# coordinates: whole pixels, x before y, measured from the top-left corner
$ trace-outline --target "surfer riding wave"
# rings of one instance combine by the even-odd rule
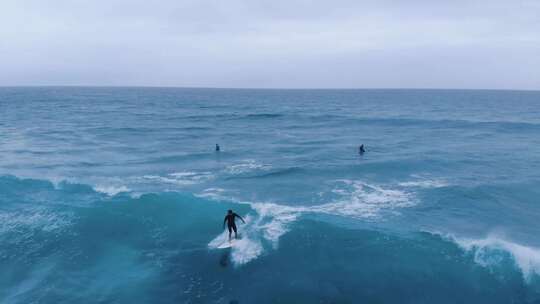
[[[229,242],[231,239],[232,231],[234,231],[236,240],[238,237],[237,232],[237,228],[235,222],[235,218],[238,217],[245,225],[245,222],[243,218],[231,210],[228,210],[227,214],[224,219],[223,226],[224,229],[226,223],[228,228],[229,234]]]

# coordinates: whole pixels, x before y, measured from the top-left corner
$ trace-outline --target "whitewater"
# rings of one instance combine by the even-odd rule
[[[540,303],[540,91],[440,90],[275,90],[77,87],[0,88],[0,303],[497,303]],[[241,237],[231,249],[216,248],[228,239],[222,221],[228,208],[245,217],[246,224],[237,223]],[[358,145],[364,144],[368,152],[358,155]]]

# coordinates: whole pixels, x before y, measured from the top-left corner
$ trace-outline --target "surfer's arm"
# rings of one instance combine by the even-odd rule
[[[236,215],[235,213],[236,217],[240,218],[240,219],[245,225],[245,222],[243,218],[237,214]]]
[[[223,224],[223,230],[225,228],[225,224],[227,220],[227,215],[224,219]]]

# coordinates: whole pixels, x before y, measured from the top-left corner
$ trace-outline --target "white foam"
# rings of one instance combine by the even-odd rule
[[[231,257],[233,262],[237,265],[241,265],[249,262],[257,258],[263,252],[263,248],[259,240],[252,240],[248,238],[242,238],[244,239],[237,240],[231,252]]]
[[[257,212],[258,216],[254,224],[256,230],[261,232],[263,236],[266,240],[270,241],[273,247],[277,249],[279,238],[288,231],[288,225],[296,220],[299,214],[303,211],[303,207],[298,208],[270,203],[254,203],[250,206]]]
[[[199,197],[206,198],[218,201],[221,200],[227,200],[235,202],[236,200],[230,197],[226,197],[224,194],[226,190],[221,188],[207,188],[201,193],[195,194],[195,196]]]
[[[69,182],[65,179],[57,176],[52,176],[45,178],[41,178],[47,180],[52,183],[53,186],[55,190],[59,190],[62,188],[61,185],[66,182]]]
[[[413,206],[415,202],[410,194],[406,192],[398,190],[386,189],[378,186],[365,183],[360,181],[340,180],[337,187],[332,191],[336,194],[341,197],[337,200],[326,204],[310,207],[307,211],[358,218],[377,218],[383,210],[391,210]]]
[[[105,194],[109,196],[114,196],[120,193],[125,193],[133,191],[128,187],[121,184],[130,178],[112,177],[101,177],[91,176],[83,178],[63,177],[55,176],[51,176],[45,177],[42,176],[38,177],[28,177],[33,178],[43,179],[51,182],[55,190],[62,190],[67,187],[73,185],[91,185],[92,189],[97,192]]]
[[[418,181],[413,181],[403,182],[399,183],[400,186],[405,187],[429,188],[436,188],[447,187],[449,184],[447,182],[439,180],[416,180]]]
[[[488,237],[481,239],[458,238],[452,237],[451,239],[455,241],[463,249],[474,253],[474,258],[475,262],[484,267],[489,267],[499,263],[502,259],[495,253],[498,251],[504,251],[510,254],[513,258],[516,265],[521,271],[526,281],[529,281],[533,275],[540,275],[540,248],[530,247],[506,240],[500,236],[490,235]]]
[[[229,165],[224,169],[225,173],[227,173],[233,175],[237,175],[246,173],[251,172],[257,170],[268,170],[272,167],[270,165],[264,164],[259,163],[254,160],[249,159],[237,164]]]
[[[187,171],[183,172],[179,172],[171,173],[168,175],[179,180],[186,180],[194,182],[203,181],[205,181],[213,178],[213,175],[209,172],[194,172]]]
[[[252,225],[252,218],[249,216],[245,218],[246,222],[245,226],[241,230],[241,238],[235,241],[234,246],[231,247],[231,259],[236,266],[239,266],[249,262],[255,259],[263,253],[263,247],[257,233],[256,225]],[[208,244],[209,249],[217,249],[219,246],[228,241],[228,231],[226,229]]]
[[[142,179],[150,180],[182,186],[192,185],[202,183],[210,180],[214,178],[214,175],[210,172],[198,172],[185,171],[181,172],[176,172],[165,175],[167,176],[151,175],[144,175]]]
[[[410,176],[414,179],[409,181],[398,183],[399,186],[403,187],[426,188],[438,188],[450,186],[448,182],[442,179],[437,178],[433,178],[429,176],[418,174],[414,174]]]
[[[109,196],[114,196],[120,193],[129,192],[132,190],[127,187],[122,185],[123,186],[115,186],[109,185],[111,186],[100,185],[96,185],[93,189],[98,192],[103,193]]]

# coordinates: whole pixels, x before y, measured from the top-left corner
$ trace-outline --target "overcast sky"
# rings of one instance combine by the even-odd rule
[[[476,88],[513,89],[540,89],[540,0],[344,0],[322,1],[296,0],[160,0],[0,0],[0,85],[127,85],[209,87],[354,88]]]

